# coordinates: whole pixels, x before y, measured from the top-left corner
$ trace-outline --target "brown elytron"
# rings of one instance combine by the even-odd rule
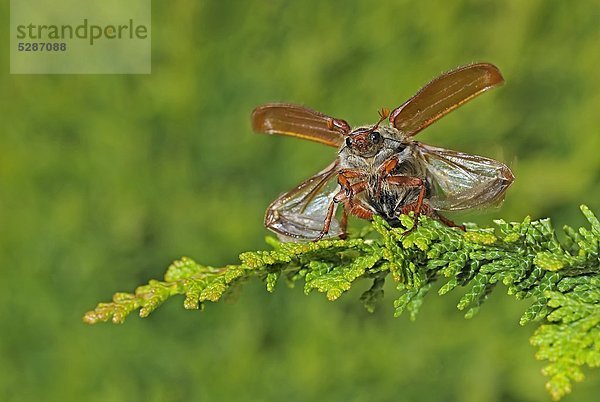
[[[326,168],[275,200],[266,211],[265,226],[285,239],[316,240],[345,234],[348,214],[370,220],[376,213],[393,225],[397,225],[400,214],[413,211],[416,223],[420,214],[435,217],[450,226],[456,226],[438,212],[489,206],[500,202],[514,178],[509,168],[501,162],[487,158],[430,146],[413,140],[413,136],[445,115],[483,92],[503,83],[503,78],[497,67],[486,62],[464,66],[443,74],[426,85],[415,95],[393,111],[381,109],[379,121],[375,125],[358,127],[352,130],[348,123],[301,106],[286,104],[266,104],[255,109],[252,115],[253,129],[258,132],[299,137],[339,148],[338,158]],[[336,207],[341,204],[343,208],[341,222],[335,218]],[[381,122],[389,117],[390,126],[381,126]]]

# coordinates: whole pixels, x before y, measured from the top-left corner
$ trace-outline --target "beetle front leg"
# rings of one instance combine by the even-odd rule
[[[347,169],[341,169],[338,174],[338,183],[343,190],[345,190],[350,200],[357,192],[352,189],[351,179],[363,179],[360,181],[364,181],[365,175],[363,171],[356,169],[345,168]]]
[[[381,188],[383,181],[388,181],[387,178],[391,177],[391,173],[398,165],[399,161],[397,156],[393,155],[388,159],[384,162],[381,165],[378,169],[376,188],[376,197],[380,197]],[[401,175],[397,177],[402,177]]]
[[[365,191],[368,186],[368,181],[361,181],[351,185],[347,188],[342,188],[333,198],[329,205],[325,219],[323,228],[315,240],[316,241],[320,240],[329,232],[335,209],[336,204],[343,202],[345,207],[348,205],[352,205],[351,197],[356,194]],[[342,219],[342,225],[346,226],[347,222],[347,211],[345,211],[346,217]],[[343,231],[345,234],[345,227],[343,227]]]

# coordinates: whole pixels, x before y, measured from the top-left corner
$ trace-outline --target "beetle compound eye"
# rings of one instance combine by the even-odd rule
[[[352,142],[350,137],[346,137],[345,142],[346,146],[350,147],[352,146]]]
[[[376,131],[375,131],[370,134],[370,138],[371,142],[375,144],[379,144],[382,140],[382,137],[380,133]]]

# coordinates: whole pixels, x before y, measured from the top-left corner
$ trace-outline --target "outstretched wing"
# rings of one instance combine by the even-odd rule
[[[514,180],[514,176],[509,168],[501,162],[488,158],[430,146],[417,142],[416,156],[423,163],[427,173],[427,179],[431,186],[431,194],[428,201],[435,210],[458,210],[497,205],[503,200],[504,194]]]
[[[337,178],[338,162],[336,161],[323,170],[305,181],[292,190],[278,197],[267,209],[265,217],[265,226],[279,235],[281,240],[315,240],[323,230],[329,205],[338,190]],[[334,214],[329,231],[324,238],[339,236],[342,232],[341,227]]]
[[[414,96],[392,112],[389,119],[393,126],[410,138],[448,113],[487,90],[503,83],[503,78],[498,68],[490,63],[478,63],[457,68],[440,76],[427,84]]]
[[[305,139],[325,144],[331,146],[338,147],[344,142],[344,134],[350,133],[350,126],[343,120],[330,117],[316,111],[298,105],[274,103],[260,106],[255,109],[252,114],[252,124],[254,131],[272,134],[286,135]]]

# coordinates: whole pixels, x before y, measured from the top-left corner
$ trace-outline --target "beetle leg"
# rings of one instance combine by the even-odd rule
[[[348,213],[348,212],[345,206],[342,209],[342,216],[340,225],[341,227],[341,231],[342,231],[339,237],[344,240],[347,236]]]
[[[351,201],[353,202],[349,202],[344,206],[349,210],[351,214],[363,219],[371,220],[374,214],[372,210],[366,206],[363,202],[358,200]]]
[[[393,176],[388,176],[383,179],[385,182],[394,185],[409,187],[419,187],[420,189],[418,197],[416,201],[402,207],[402,213],[406,214],[410,211],[414,211],[414,222],[412,228],[406,231],[404,235],[409,233],[416,229],[421,212],[424,210],[425,214],[429,215],[434,211],[428,206],[424,206],[425,186],[423,180],[417,177],[395,175]]]
[[[414,211],[414,224],[412,228],[404,233],[405,235],[415,230],[418,224],[418,219],[421,214],[436,218],[449,227],[456,227],[464,231],[465,231],[465,225],[458,225],[449,219],[440,214],[428,205],[424,203],[425,187],[421,178],[402,176],[389,176],[386,180],[387,183],[403,186],[420,186],[420,192],[417,201],[402,207],[401,211],[404,215],[409,213],[407,212]]]
[[[329,231],[335,210],[335,205],[342,201],[345,208],[350,206],[350,213],[352,213],[352,204],[351,197],[365,190],[368,186],[368,181],[361,181],[351,185],[347,188],[342,188],[333,198],[329,205],[325,219],[323,228],[315,240],[316,241],[321,240]],[[346,218],[342,217],[342,227],[344,234],[347,224],[347,213],[345,210]]]
[[[341,187],[341,188],[345,190],[347,195],[351,200],[355,192],[351,189],[352,185],[350,179],[363,178],[365,177],[365,174],[361,171],[357,169],[341,169],[338,173],[338,183]]]
[[[331,223],[335,209],[335,204],[337,204],[337,201],[335,199],[330,202],[324,223],[324,227],[323,228],[319,234],[314,240],[314,241],[318,241],[322,239],[325,234],[327,234],[330,228]],[[340,193],[336,194],[336,198],[338,194],[343,194],[340,190]]]
[[[435,213],[434,211],[434,216],[447,226],[450,227],[455,227],[463,231],[466,231],[465,225],[459,225],[457,224],[453,221],[445,217],[436,211]]]
[[[381,165],[378,169],[376,188],[376,197],[380,196],[382,182],[387,180],[390,176],[392,171],[396,168],[399,162],[397,157],[398,156],[394,155],[388,159],[384,162]]]
[[[343,232],[339,237],[345,240],[346,236],[347,223],[348,215],[351,214],[358,217],[362,219],[371,220],[374,214],[372,210],[368,207],[361,201],[357,199],[352,200],[346,199],[342,201],[343,203],[343,212],[341,224]]]
[[[425,215],[431,217],[440,221],[444,224],[449,227],[454,227],[459,229],[465,232],[466,229],[464,225],[459,225],[449,219],[445,217],[423,202],[420,207],[419,215]],[[400,211],[404,214],[407,214],[411,211],[415,212],[415,220],[417,216],[418,202],[416,201],[403,207]],[[415,226],[403,234],[407,234],[413,231],[417,227]]]

